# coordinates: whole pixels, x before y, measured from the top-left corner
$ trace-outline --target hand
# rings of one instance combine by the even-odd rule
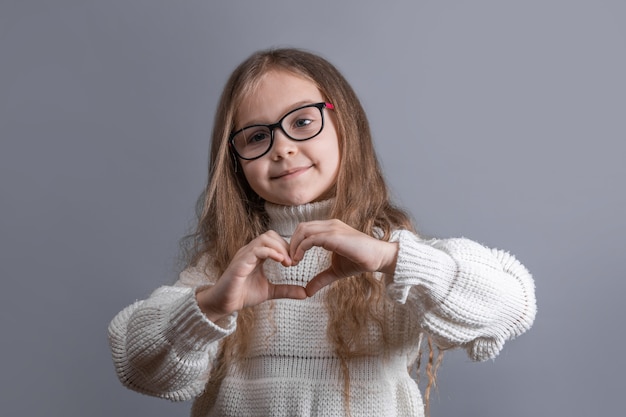
[[[196,295],[200,308],[210,320],[215,321],[224,316],[240,310],[245,307],[254,306],[271,299],[284,298],[303,299],[307,297],[304,287],[293,285],[276,285],[268,281],[263,271],[263,264],[266,259],[270,259],[290,267],[293,263],[288,253],[289,247],[288,243],[274,231],[269,231],[259,236],[243,247],[236,253],[229,265],[215,285],[200,290]]]
[[[310,297],[322,288],[339,279],[359,274],[363,272],[381,272],[393,275],[396,263],[398,248],[397,243],[391,243],[374,238],[359,231],[338,220],[317,221],[302,223],[298,225],[290,241],[289,252],[294,265],[303,258],[305,252],[314,246],[321,247],[333,253],[331,266],[312,279],[306,287],[306,294]]]

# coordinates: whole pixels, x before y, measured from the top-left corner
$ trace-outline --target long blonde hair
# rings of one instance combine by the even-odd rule
[[[331,216],[362,232],[374,236],[377,230],[383,234],[382,238],[388,240],[393,229],[414,229],[408,215],[393,205],[376,156],[366,114],[354,91],[338,70],[326,60],[317,55],[298,49],[272,49],[255,53],[237,67],[228,79],[220,99],[213,126],[207,186],[198,202],[198,227],[192,236],[189,263],[194,264],[208,252],[218,272],[223,272],[239,249],[267,229],[267,216],[264,209],[264,201],[251,189],[228,146],[229,133],[234,129],[236,110],[244,98],[253,92],[263,75],[272,70],[285,71],[304,78],[314,83],[327,101],[333,104],[340,154],[340,165],[335,187]],[[383,283],[370,272],[335,282],[332,292],[327,290],[326,302],[329,307],[328,335],[342,364],[345,380],[346,400],[349,392],[349,380],[348,363],[351,358],[386,351],[388,342],[390,305]],[[239,312],[236,332],[224,340],[222,347],[222,366],[245,355],[249,343],[248,336],[255,319],[252,309],[245,309]],[[378,328],[382,338],[381,346],[362,346],[359,341],[367,339],[368,328],[373,325]]]

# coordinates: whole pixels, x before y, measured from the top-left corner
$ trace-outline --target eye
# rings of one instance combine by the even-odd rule
[[[301,118],[294,121],[294,127],[297,128],[303,128],[309,126],[312,122],[313,124],[313,120],[305,118]]]
[[[269,138],[269,134],[266,132],[259,132],[254,134],[248,138],[248,143],[253,143],[260,142]]]
[[[313,107],[307,107],[298,109],[288,115],[286,119],[286,123],[290,130],[295,131],[307,131],[311,129],[314,129],[317,124],[320,117],[318,109]]]
[[[265,141],[269,141],[271,136],[270,132],[266,129],[247,129],[243,132],[244,134],[245,145],[255,145],[261,143]]]

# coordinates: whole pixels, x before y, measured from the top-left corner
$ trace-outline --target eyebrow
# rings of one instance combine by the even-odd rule
[[[291,111],[297,108],[310,104],[318,103],[319,101],[312,100],[302,100],[294,103],[290,105],[286,111],[282,112],[278,119],[270,122],[264,123],[265,122],[254,121],[258,119],[253,119],[239,125],[235,125],[233,131],[239,130],[249,126],[270,124],[275,122]]]

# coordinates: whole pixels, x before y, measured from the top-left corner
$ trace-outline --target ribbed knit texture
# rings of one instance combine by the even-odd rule
[[[177,284],[159,288],[146,300],[134,303],[118,314],[109,325],[109,338],[116,371],[123,384],[136,391],[173,400],[195,399],[192,416],[345,416],[343,375],[333,348],[326,335],[327,313],[324,302],[325,289],[307,300],[277,300],[259,305],[256,309],[258,320],[251,336],[252,344],[247,359],[232,365],[226,377],[218,384],[207,384],[218,350],[219,341],[235,330],[235,316],[229,317],[215,324],[206,319],[197,306],[194,295],[197,287],[208,285],[217,277],[206,277],[204,265],[182,271]],[[421,332],[427,331],[444,347],[463,346],[473,360],[485,360],[496,356],[506,341],[521,334],[531,326],[536,312],[533,282],[527,270],[509,253],[486,248],[467,239],[423,241],[408,231],[395,231],[391,239],[399,244],[397,267],[387,294],[397,302],[390,324],[392,347],[390,357],[364,357],[350,362],[351,387],[350,402],[352,416],[423,416],[423,407],[418,387],[406,371],[415,355]],[[264,265],[265,274],[272,282],[303,285],[329,265],[330,253],[320,248],[312,248],[298,265],[289,269],[269,260]],[[295,207],[267,205],[271,228],[288,240],[299,222],[328,218],[330,201]],[[375,338],[379,335],[374,331],[369,337]]]

